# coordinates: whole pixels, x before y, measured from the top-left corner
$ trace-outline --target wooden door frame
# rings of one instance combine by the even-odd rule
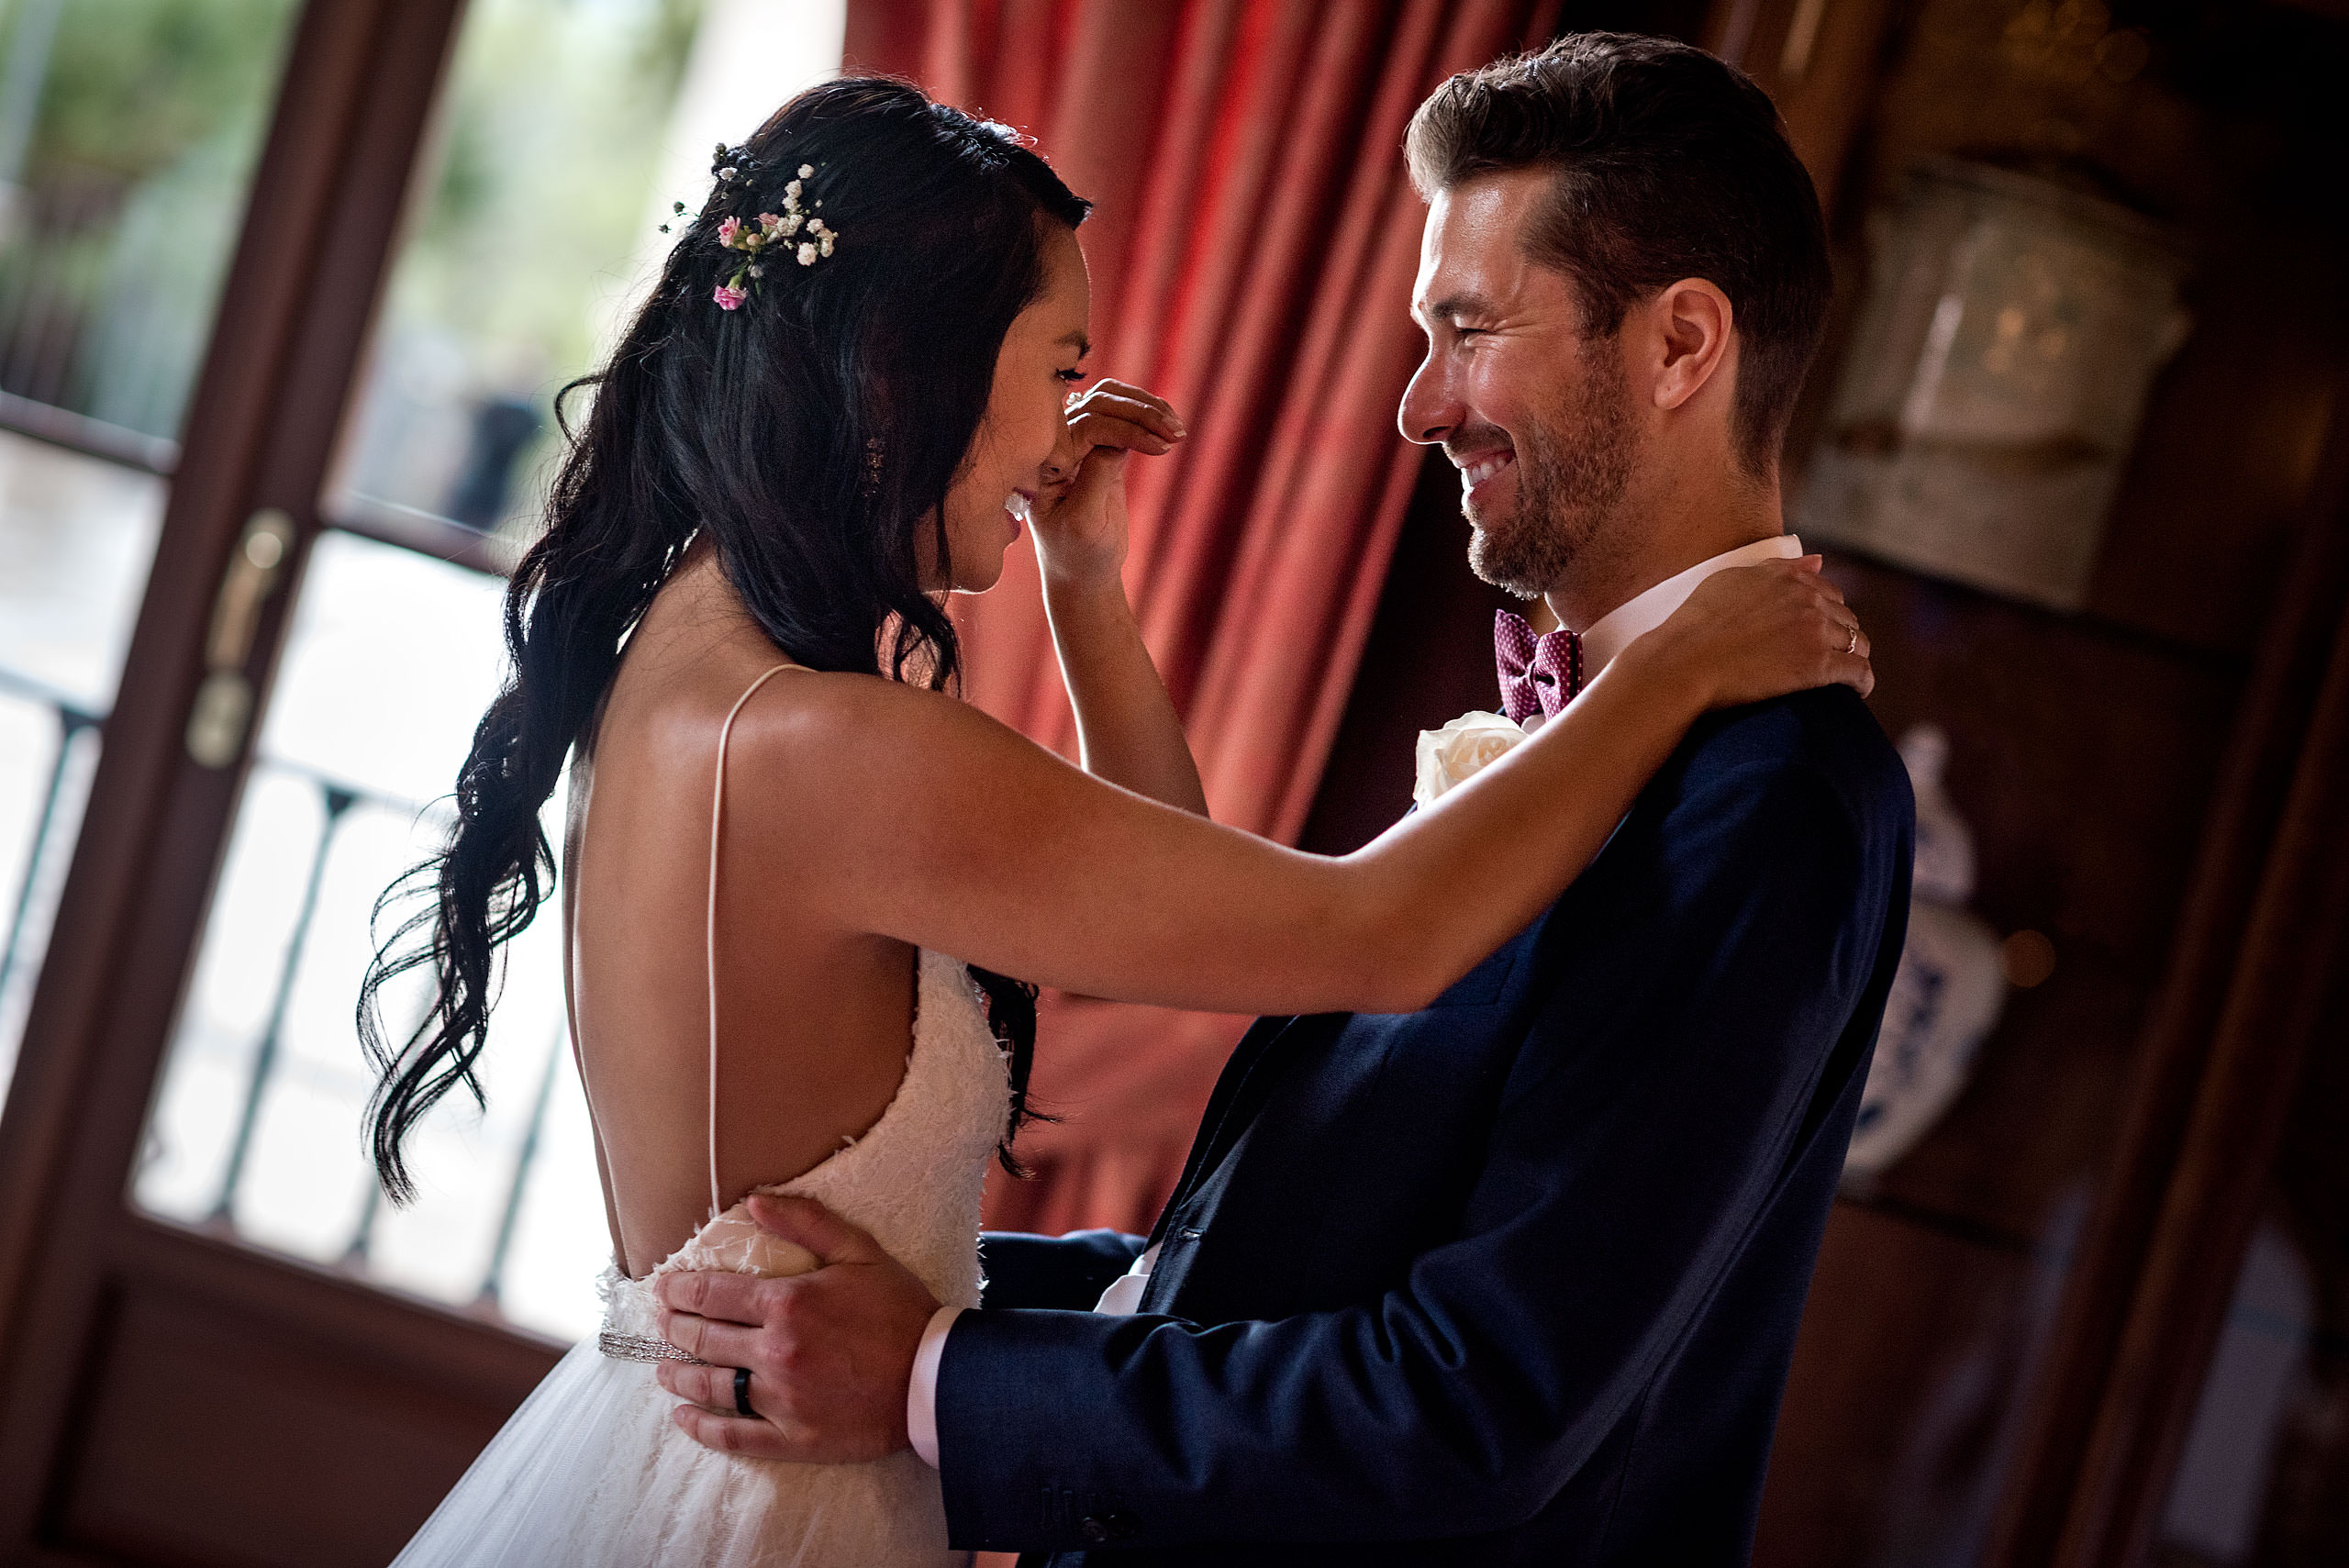
[[[318,505],[462,6],[459,0],[309,0],[295,23],[272,122],[191,410],[154,560],[0,1127],[0,1556],[13,1562],[87,1562],[39,1544],[62,1447],[85,1399],[93,1330],[129,1280],[167,1296],[183,1292],[387,1361],[473,1380],[491,1399],[518,1400],[551,1361],[545,1347],[522,1337],[134,1214],[127,1198],[128,1177],[235,812],[295,594],[281,591],[266,609],[246,673],[261,695],[239,763],[216,771],[192,762],[184,740],[218,584],[248,518],[260,507],[281,507],[297,525],[294,582],[319,526]]]

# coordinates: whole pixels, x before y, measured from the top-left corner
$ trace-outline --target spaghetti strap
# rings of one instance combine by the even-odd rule
[[[776,673],[804,667],[786,661],[765,670],[741,693],[725,717],[718,737],[712,808],[705,933],[707,1029],[707,1147],[711,1196],[710,1218],[715,1220],[723,1210],[718,1162],[718,1039],[716,923],[720,843],[728,749],[732,727],[742,707]]]

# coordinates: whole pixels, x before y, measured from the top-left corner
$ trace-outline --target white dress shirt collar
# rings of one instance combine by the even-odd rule
[[[1804,552],[1799,539],[1790,533],[1758,540],[1715,556],[1652,586],[1598,619],[1582,634],[1585,680],[1594,677],[1633,639],[1664,622],[1694,592],[1704,580],[1719,571],[1776,559],[1798,559]]]

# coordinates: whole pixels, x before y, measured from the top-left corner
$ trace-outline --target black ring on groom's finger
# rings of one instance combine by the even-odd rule
[[[745,1418],[757,1418],[757,1413],[751,1407],[749,1400],[749,1388],[751,1375],[749,1368],[739,1368],[735,1370],[733,1382],[734,1402],[739,1414]]]

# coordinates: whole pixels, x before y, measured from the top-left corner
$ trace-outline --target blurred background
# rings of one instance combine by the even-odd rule
[[[356,1131],[368,1084],[351,1023],[374,897],[440,835],[456,764],[502,671],[498,605],[559,446],[553,395],[592,365],[662,256],[670,202],[701,200],[709,149],[842,65],[898,72],[1030,134],[1097,212],[1087,227],[1099,370],[1164,391],[1196,432],[1178,457],[1137,471],[1130,587],[1223,818],[1314,850],[1350,851],[1404,810],[1415,732],[1493,702],[1488,589],[1467,573],[1454,476],[1393,430],[1418,339],[1405,314],[1420,218],[1397,152],[1404,119],[1444,74],[1574,28],[1667,32],[1737,61],[1776,96],[1829,210],[1840,293],[1787,455],[1790,524],[1830,555],[1877,644],[1877,709],[1920,790],[1918,910],[1784,1407],[1756,1560],[1771,1564],[2327,1564],[2349,1562],[2349,843],[2333,821],[2349,791],[2348,190],[2342,0],[6,0],[0,10],[0,1562],[308,1565],[385,1562],[562,1346],[593,1329],[607,1244],[548,921],[516,943],[487,1058],[488,1107],[444,1106],[418,1142],[419,1204],[380,1203]],[[1047,997],[1028,1182],[996,1181],[992,1224],[1148,1227],[1241,1020]],[[1074,749],[1027,555],[993,595],[960,602],[974,701],[1047,744]]]

